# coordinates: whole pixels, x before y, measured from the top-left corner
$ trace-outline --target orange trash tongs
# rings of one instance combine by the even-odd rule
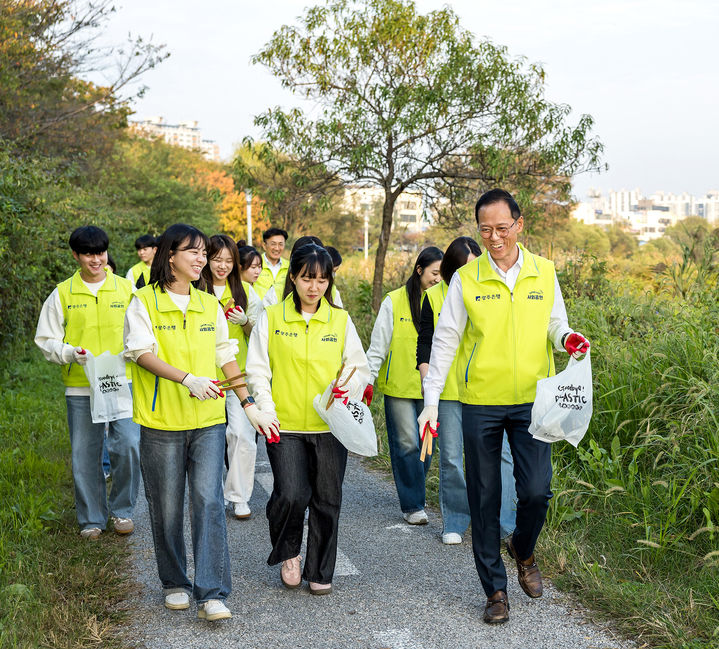
[[[246,376],[246,372],[241,372],[241,373],[232,377],[227,378],[221,381],[214,381],[214,383],[224,391],[246,387],[246,382],[234,383],[234,382]]]

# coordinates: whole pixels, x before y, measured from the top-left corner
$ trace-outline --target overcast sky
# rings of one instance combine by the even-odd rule
[[[621,0],[614,1],[540,0],[455,0],[444,3],[431,0],[416,0],[420,10],[427,11],[449,4],[456,12],[464,29],[508,47],[510,54],[544,64],[548,99],[571,105],[574,117],[585,112],[595,117],[595,132],[605,144],[604,160],[610,167],[606,173],[575,178],[575,194],[581,199],[589,186],[606,190],[640,188],[646,195],[658,190],[703,194],[719,187],[719,55],[719,3],[714,0]],[[251,65],[250,59],[282,24],[292,23],[309,3],[303,0],[203,0],[121,0],[104,40],[121,43],[128,31],[166,45],[172,56],[143,78],[149,90],[135,105],[136,119],[162,115],[168,123],[198,119],[204,138],[217,140],[225,159],[244,135],[261,136],[253,124],[253,117],[271,105],[288,105],[293,99],[263,67]]]

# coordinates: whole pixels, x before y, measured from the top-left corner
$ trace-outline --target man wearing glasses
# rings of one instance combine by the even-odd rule
[[[463,429],[468,496],[472,523],[472,541],[476,567],[487,598],[483,620],[491,625],[508,621],[507,575],[500,554],[500,532],[499,517],[501,497],[500,465],[503,433],[506,429],[513,457],[518,500],[515,532],[507,541],[507,551],[517,563],[519,584],[528,596],[535,598],[543,594],[541,574],[534,560],[534,547],[545,520],[551,494],[551,445],[534,439],[528,432],[537,380],[555,374],[551,345],[578,357],[589,349],[588,341],[569,327],[566,311],[553,263],[530,252],[516,241],[525,223],[513,195],[498,188],[481,195],[474,210],[483,245],[488,252],[458,270],[452,278],[433,338],[429,371],[423,383],[425,408],[418,419],[420,431],[437,428],[437,405],[450,367],[457,354]]]

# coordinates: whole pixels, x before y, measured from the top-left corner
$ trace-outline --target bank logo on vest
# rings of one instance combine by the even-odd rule
[[[274,334],[275,335],[291,337],[297,338],[298,337],[298,333],[297,332],[293,332],[285,331],[279,329],[275,329]]]
[[[67,307],[68,310],[83,308],[87,308],[88,307],[88,303],[79,303],[75,304],[68,304]]]
[[[332,333],[326,335],[321,338],[321,342],[329,342],[336,343],[338,342],[338,338],[336,334]]]
[[[399,322],[412,322],[412,319],[407,317],[401,316],[399,320],[401,321]]]
[[[215,324],[211,322],[207,322],[200,325],[199,330],[201,332],[214,332],[215,330]]]
[[[497,300],[502,298],[501,297],[501,293],[497,293],[493,294],[477,295],[475,297],[475,301]]]
[[[528,293],[527,299],[530,300],[542,300],[544,299],[544,295],[542,290],[533,290]]]

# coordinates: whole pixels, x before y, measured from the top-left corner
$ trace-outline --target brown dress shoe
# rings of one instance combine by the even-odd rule
[[[506,540],[506,545],[508,553],[516,562],[518,573],[518,581],[520,586],[527,595],[532,598],[540,598],[543,594],[543,586],[541,573],[535,561],[534,554],[525,560],[520,560],[517,555],[512,542],[511,537]]]
[[[509,610],[510,608],[506,593],[500,590],[496,592],[487,599],[483,619],[487,624],[500,624],[509,621]]]

